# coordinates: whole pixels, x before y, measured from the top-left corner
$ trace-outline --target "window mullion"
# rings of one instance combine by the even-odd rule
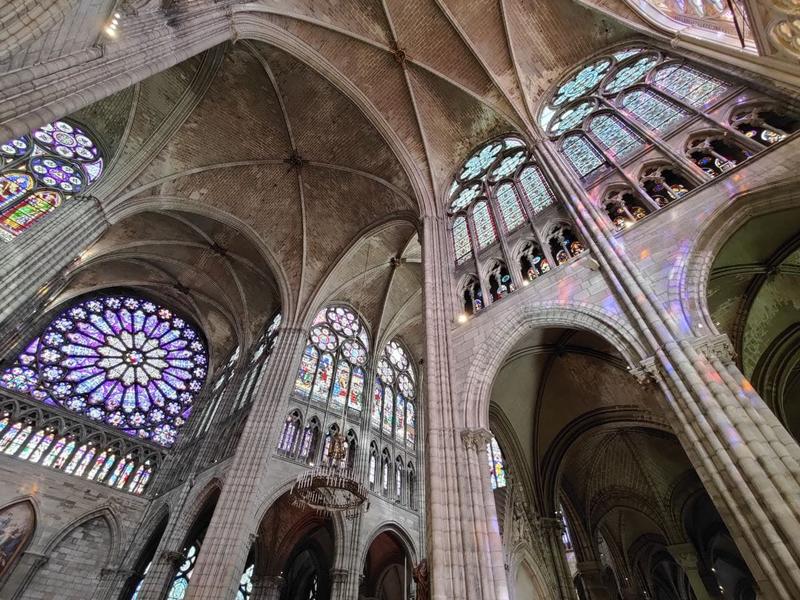
[[[532,204],[518,177],[516,177],[513,182],[515,191],[522,200],[521,203],[528,216],[529,225],[535,240],[551,268],[555,266],[555,263],[549,249],[543,241],[538,229],[534,223],[535,218],[531,204]],[[527,163],[520,169],[520,173],[528,166],[536,166],[535,163]],[[518,260],[519,257],[514,257],[514,260]],[[543,178],[545,173],[541,172]],[[515,267],[520,267],[517,263]]]
[[[494,221],[496,235],[500,243],[501,250],[505,264],[511,276],[515,289],[521,288],[522,281],[514,269],[509,268],[510,262],[512,256],[507,238],[508,233],[505,220],[499,207],[495,193],[496,186],[489,185],[488,182],[484,182],[484,190],[486,199],[489,209]],[[503,226],[498,226],[501,222]]]

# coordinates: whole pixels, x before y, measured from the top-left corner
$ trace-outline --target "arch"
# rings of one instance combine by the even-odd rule
[[[11,501],[0,509],[0,550],[0,586],[6,581],[14,569],[21,555],[31,544],[38,529],[37,525],[38,521],[37,507],[34,497],[26,496]]]
[[[103,567],[118,563],[120,558],[119,554],[121,550],[121,528],[119,520],[113,508],[108,506],[104,506],[88,512],[74,520],[65,526],[51,538],[44,548],[43,554],[49,556],[55,547],[63,541],[73,530],[90,521],[99,518],[104,520],[108,527],[111,537],[110,551],[106,553],[106,561]]]
[[[58,589],[65,600],[81,600],[94,590],[90,582],[94,581],[95,586],[100,583],[102,570],[118,563],[120,548],[120,528],[114,512],[109,507],[101,507],[83,515],[66,526],[52,538],[43,551],[48,560],[38,565],[27,578],[22,592],[27,595],[35,595]],[[80,556],[76,554],[77,539],[72,543],[66,543],[80,531]],[[83,587],[79,591],[73,584],[75,576],[85,581]]]
[[[708,295],[708,283],[715,258],[726,242],[748,221],[756,217],[797,207],[797,190],[800,183],[800,177],[735,194],[729,202],[721,206],[706,220],[704,225],[694,237],[694,241],[688,249],[679,274],[669,285],[669,297],[671,305],[680,306],[684,320],[691,325],[701,324],[715,335],[720,333],[710,314],[707,301]]]
[[[506,356],[516,343],[531,331],[538,328],[557,327],[572,328],[596,333],[617,349],[631,368],[635,368],[648,355],[632,328],[619,318],[602,309],[588,305],[569,304],[563,305],[553,302],[533,304],[521,307],[500,326],[495,328],[474,353],[463,389],[465,423],[471,427],[485,427],[489,421],[489,408],[492,386]]]
[[[357,564],[363,565],[371,545],[380,534],[385,533],[390,533],[398,539],[414,565],[417,561],[417,554],[412,535],[408,532],[402,524],[396,521],[392,520],[383,522],[378,525],[364,538],[365,542],[363,545],[359,555]]]

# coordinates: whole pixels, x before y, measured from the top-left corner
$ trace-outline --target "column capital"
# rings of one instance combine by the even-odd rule
[[[697,338],[692,343],[695,349],[709,360],[717,359],[724,363],[733,361],[736,355],[733,345],[727,334],[721,334],[717,335],[709,335]]]
[[[649,385],[651,383],[657,383],[662,380],[663,376],[660,366],[655,357],[649,357],[640,361],[639,366],[630,370],[630,373],[634,376],[639,384],[645,386]]]
[[[468,428],[461,431],[461,438],[466,450],[473,449],[477,451],[485,450],[487,444],[492,440],[492,433],[487,428]]]
[[[687,542],[688,543],[675,544],[667,546],[668,551],[676,561],[680,567],[687,571],[691,570],[696,571],[698,570],[698,558],[696,550],[692,544]]]
[[[332,568],[329,573],[332,584],[341,584],[346,582],[350,574],[349,570],[341,568]]]
[[[186,560],[186,556],[183,552],[171,550],[167,550],[161,553],[161,559],[165,562],[175,567],[179,566]]]

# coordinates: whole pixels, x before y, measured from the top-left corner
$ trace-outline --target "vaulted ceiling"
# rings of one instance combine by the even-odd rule
[[[525,1],[489,2],[366,0],[327,2],[296,0],[277,3],[252,3],[245,8],[259,28],[277,28],[286,39],[281,48],[249,38],[218,46],[86,108],[73,116],[95,131],[107,153],[106,176],[93,190],[113,225],[79,270],[74,271],[71,294],[104,283],[142,285],[191,305],[224,356],[234,345],[253,339],[275,305],[303,319],[328,300],[352,302],[382,341],[398,334],[419,357],[422,353],[420,217],[443,210],[435,201],[468,151],[488,137],[511,130],[536,131],[531,125],[538,98],[571,67],[595,51],[630,35],[624,28],[572,2],[537,3],[535,8]],[[112,254],[116,271],[114,278],[100,274]],[[564,26],[579,21],[584,25],[569,36],[562,36]],[[142,1],[136,5],[143,13],[158,7]]]

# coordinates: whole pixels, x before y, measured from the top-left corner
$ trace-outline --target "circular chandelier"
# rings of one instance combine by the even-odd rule
[[[368,492],[365,486],[353,477],[352,469],[347,468],[347,442],[344,435],[338,432],[332,437],[328,455],[322,459],[328,462],[305,471],[298,476],[290,492],[293,504],[298,507],[307,508],[328,516],[338,513],[348,518],[354,518],[360,513],[365,504],[369,509]]]

